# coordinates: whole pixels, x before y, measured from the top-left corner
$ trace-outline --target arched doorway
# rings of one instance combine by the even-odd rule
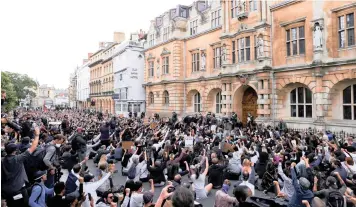
[[[254,117],[254,120],[257,116],[257,107],[258,109],[257,101],[258,97],[256,92],[252,87],[248,87],[244,92],[242,99],[242,121],[245,125],[247,122],[247,117],[249,113]]]

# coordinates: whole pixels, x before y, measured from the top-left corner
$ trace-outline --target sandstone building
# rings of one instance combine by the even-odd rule
[[[223,1],[198,1],[186,6],[180,5],[164,13],[151,21],[145,49],[145,68],[146,110],[148,115],[157,112],[167,117],[174,111],[181,115],[203,112],[212,112],[218,115],[227,115],[234,111],[242,121],[246,122],[248,112],[257,117],[257,121],[275,125],[281,118],[291,127],[305,128],[311,126],[320,129],[341,130],[356,133],[356,60],[355,29],[356,3],[352,1],[309,1],[293,0],[279,1],[235,0]]]

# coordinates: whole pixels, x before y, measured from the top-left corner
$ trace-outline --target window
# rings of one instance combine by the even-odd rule
[[[163,74],[168,74],[169,72],[169,57],[163,57]]]
[[[214,55],[213,59],[214,65],[214,69],[222,67],[221,66],[221,61],[222,63],[221,57],[222,59],[221,54],[221,47],[217,47],[213,49]]]
[[[154,96],[153,92],[150,92],[149,95],[149,104],[154,104]]]
[[[201,112],[201,99],[200,94],[199,92],[195,94],[194,97],[194,112]]]
[[[120,76],[119,80],[122,80],[123,77],[121,73]]]
[[[136,103],[135,105],[134,103],[134,112],[140,112],[140,106],[141,104],[140,103]]]
[[[120,89],[120,99],[127,99],[127,90],[129,89],[125,88],[121,88],[123,89]]]
[[[291,91],[290,95],[291,113],[291,117],[295,117],[310,118],[312,117],[312,92],[307,88],[303,87],[299,87]]]
[[[164,27],[163,36],[163,41],[167,41],[169,38],[169,27],[165,28]]]
[[[352,120],[356,120],[356,84],[349,86],[343,90],[343,119]]]
[[[339,47],[344,49],[345,45],[350,46],[355,45],[355,40],[354,21],[354,13],[349,13],[351,14],[346,14],[346,29],[345,26],[345,15],[341,16],[338,17],[338,21],[339,25],[338,29],[339,37]]]
[[[238,58],[239,62],[243,62],[251,60],[250,59],[250,37],[246,37],[238,40]]]
[[[212,12],[211,17],[212,15],[211,24],[213,28],[217,27],[221,25],[221,11],[219,8],[219,10]]]
[[[122,106],[122,111],[124,112],[128,112],[128,107],[127,103],[123,103]]]
[[[222,97],[221,92],[218,92],[216,95],[215,101],[216,105],[215,103],[216,107],[216,113],[221,113],[222,106],[221,99],[222,101]]]
[[[199,66],[199,62],[200,54],[198,53],[193,53],[192,56],[192,71],[195,72],[200,70]]]
[[[149,35],[149,46],[153,46],[154,44],[154,39],[155,41],[154,37],[155,39],[154,34],[150,34],[152,35]]]
[[[231,3],[231,18],[235,18],[237,16],[238,12],[238,7],[237,0],[232,0]]]
[[[257,9],[257,0],[250,0],[249,3],[250,11],[256,11]]]
[[[304,26],[300,26],[302,27],[298,27],[286,30],[286,40],[287,56],[303,54],[305,54],[305,37]]]
[[[197,33],[198,21],[199,20],[193,20],[195,21],[191,21],[190,24],[190,35],[193,35]]]
[[[233,64],[236,63],[236,50],[235,41],[232,41],[232,62]]]
[[[155,62],[151,61],[149,63],[149,69],[148,74],[149,72],[149,77],[153,77],[154,75],[154,63]]]
[[[180,8],[180,12],[179,16],[181,17],[188,18],[188,9],[186,8]]]
[[[167,106],[169,105],[169,95],[168,91],[164,91],[163,95],[164,101],[164,105]]]

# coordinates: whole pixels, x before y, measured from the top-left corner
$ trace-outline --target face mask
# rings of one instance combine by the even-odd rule
[[[58,148],[62,145],[60,144],[59,144],[54,145]]]

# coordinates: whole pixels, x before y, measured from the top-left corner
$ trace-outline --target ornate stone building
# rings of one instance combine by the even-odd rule
[[[166,12],[151,22],[145,53],[145,84],[148,116],[155,112],[168,116],[173,110],[182,115],[200,112],[211,112],[221,115],[229,114],[234,111],[242,121],[246,122],[248,112],[257,117],[258,122],[274,125],[282,118],[291,127],[301,128],[314,127],[319,129],[340,130],[356,133],[356,53],[354,24],[356,12],[356,4],[351,1],[300,1],[296,0],[282,1],[232,0],[234,1],[198,1],[188,6],[179,6]]]
[[[93,54],[90,58],[88,67],[90,68],[90,89],[91,107],[96,110],[106,113],[114,113],[114,101],[112,97],[114,93],[114,84],[113,63],[112,59],[115,53],[118,44],[122,42],[125,38],[125,34],[121,32],[114,32],[114,42],[99,42],[99,50]]]

